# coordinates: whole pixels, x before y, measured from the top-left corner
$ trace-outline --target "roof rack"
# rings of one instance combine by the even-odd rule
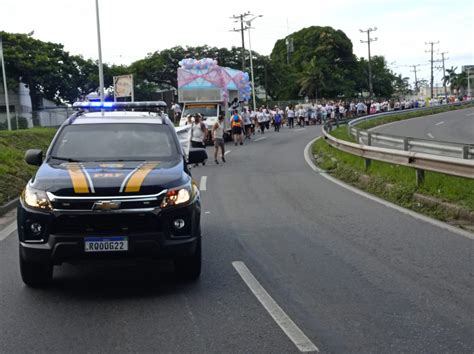
[[[106,110],[112,110],[125,111],[129,110],[140,111],[161,111],[167,108],[167,104],[162,101],[155,101],[133,102],[106,102],[88,101],[83,102],[75,102],[73,105],[73,109],[84,111],[85,110],[89,111]]]

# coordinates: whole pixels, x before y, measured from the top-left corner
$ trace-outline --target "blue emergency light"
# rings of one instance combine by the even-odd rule
[[[121,110],[133,110],[131,109],[140,110],[157,110],[155,109],[163,110],[167,108],[167,104],[162,101],[155,101],[133,102],[105,102],[89,101],[84,102],[76,102],[72,105],[74,109],[83,110]]]

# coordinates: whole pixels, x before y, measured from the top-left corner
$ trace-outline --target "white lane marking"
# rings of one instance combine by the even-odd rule
[[[225,156],[233,151],[231,150],[227,150],[229,151],[225,151],[224,156]]]
[[[254,276],[243,262],[239,261],[235,261],[231,263],[245,283],[274,320],[301,352],[319,352],[319,350],[313,343],[291,319],[268,293]]]
[[[267,139],[266,137],[262,137],[255,139],[254,142],[256,142]]]
[[[467,116],[474,116],[474,112],[471,113],[467,114],[465,115]]]
[[[298,132],[306,130],[306,128],[302,128],[298,129],[295,129],[294,132]]]
[[[211,214],[211,212],[209,211],[205,211],[205,214]]]
[[[14,222],[12,223],[0,231],[0,241],[2,241],[12,234],[17,228],[17,224],[18,223]]]
[[[316,172],[318,172],[321,176],[334,183],[359,195],[405,214],[419,220],[423,221],[461,236],[474,240],[474,234],[465,230],[460,229],[443,222],[439,221],[418,213],[404,208],[365,192],[343,182],[331,176],[325,171],[315,166],[310,157],[309,156],[309,151],[314,142],[323,137],[317,137],[308,143],[305,148],[304,155],[305,160],[309,166]]]
[[[427,133],[428,136],[432,139],[434,139],[434,137],[431,133]]]
[[[436,126],[444,124],[444,121],[441,121],[435,124]]]
[[[201,177],[200,186],[200,191],[206,191],[207,189],[207,176],[203,176]]]

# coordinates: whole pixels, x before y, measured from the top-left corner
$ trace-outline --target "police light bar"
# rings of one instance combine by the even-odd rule
[[[162,101],[155,101],[133,102],[105,102],[87,101],[85,102],[76,102],[72,105],[74,109],[83,110],[130,110],[134,109],[139,110],[154,110],[158,109],[162,110],[167,108],[167,104]]]

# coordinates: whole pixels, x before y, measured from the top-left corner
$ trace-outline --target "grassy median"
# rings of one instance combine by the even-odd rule
[[[0,206],[8,201],[16,198],[32,175],[35,171],[37,167],[27,165],[24,161],[24,155],[26,150],[34,148],[42,149],[45,152],[51,141],[57,129],[45,128],[34,128],[30,129],[11,131],[0,131]]]
[[[378,161],[372,161],[370,166],[366,171],[363,158],[340,151],[334,148],[322,138],[313,144],[313,153],[319,166],[336,177],[361,189],[407,208],[426,214],[444,221],[454,220],[457,216],[440,206],[429,206],[419,201],[414,195],[418,194],[433,197],[437,200],[455,205],[469,212],[474,212],[474,180],[427,171],[425,173],[425,180],[422,186],[416,186],[415,169]],[[341,127],[330,133],[342,139],[347,135],[345,127]]]

